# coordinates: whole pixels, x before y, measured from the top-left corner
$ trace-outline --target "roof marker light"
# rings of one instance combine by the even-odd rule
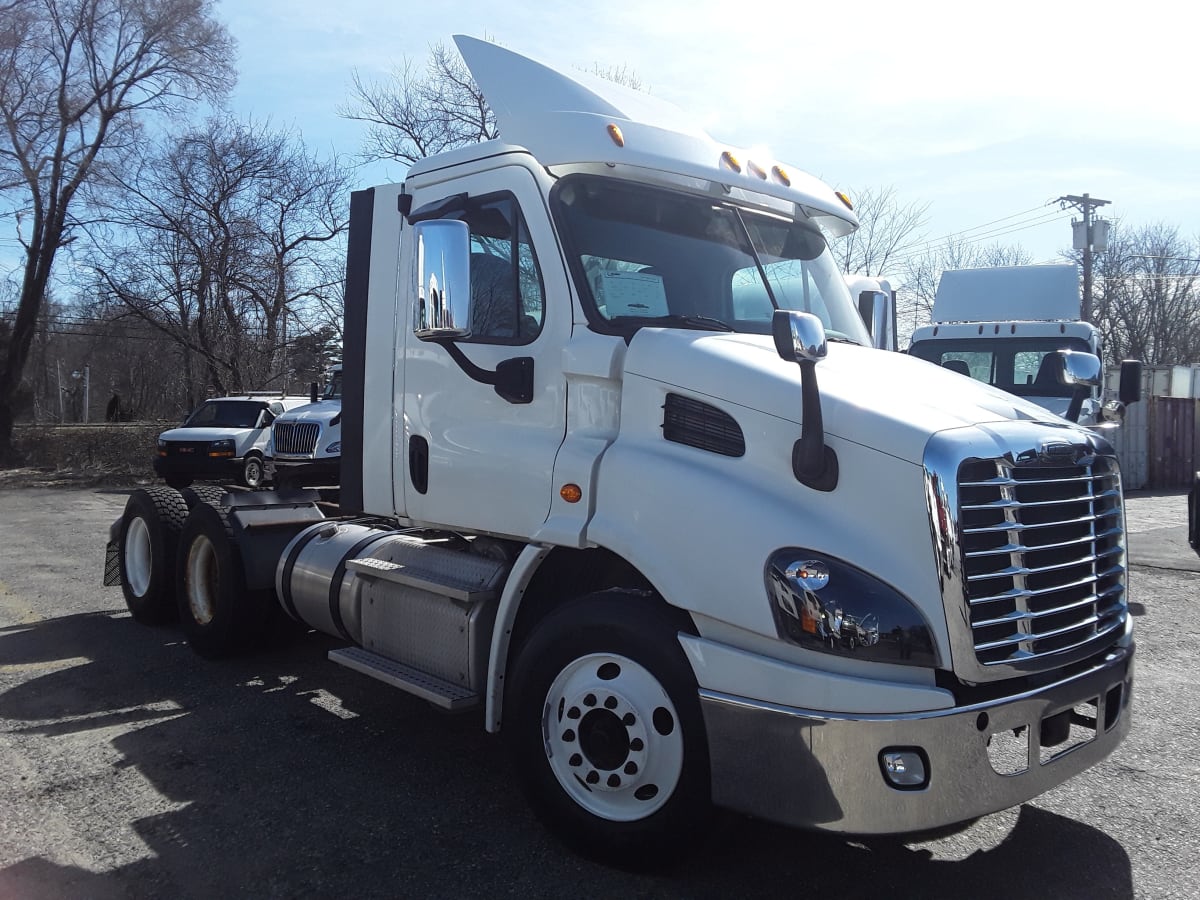
[[[853,211],[853,206],[847,194],[841,191],[836,191],[835,194],[840,201],[850,210]]]
[[[607,131],[614,144],[619,147],[624,147],[625,141],[621,129],[614,123],[609,123],[607,126]]]
[[[765,170],[752,160],[748,160],[747,163],[747,169],[749,173],[763,180],[767,180],[767,174]]]
[[[791,179],[787,171],[779,165],[775,165],[772,169],[772,174],[777,181],[786,187],[791,187]]]
[[[722,167],[733,171],[740,174],[742,170],[741,162],[729,151],[724,151],[720,158],[720,163]]]

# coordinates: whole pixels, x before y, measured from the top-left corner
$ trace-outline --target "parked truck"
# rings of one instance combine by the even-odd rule
[[[120,583],[135,617],[150,621],[177,610],[190,646],[206,657],[248,649],[280,613],[345,643],[330,659],[448,710],[472,710],[507,743],[521,786],[542,820],[580,852],[624,865],[652,864],[695,846],[714,806],[840,834],[906,833],[950,825],[1021,803],[1089,768],[1114,750],[1129,730],[1134,640],[1127,603],[1123,501],[1118,461],[1106,440],[1029,402],[903,354],[876,349],[826,243],[858,226],[848,201],[818,180],[782,163],[717,142],[658,100],[576,72],[562,73],[488,42],[457,36],[458,48],[496,115],[502,137],[416,162],[403,182],[352,194],[345,310],[340,514],[332,517],[312,492],[261,491],[208,498],[162,488],[135,492],[109,536],[107,583]],[[887,294],[866,297],[873,321],[889,320]],[[1071,362],[1064,376],[1094,383],[1099,373]],[[1020,745],[1016,765],[994,756]]]
[[[316,381],[312,386],[310,403],[286,411],[274,421],[267,450],[269,471],[277,485],[296,486],[306,484],[337,485],[340,477],[342,364],[335,364],[330,367],[323,390],[318,394]]]
[[[1102,335],[1091,323],[1081,320],[1079,271],[1074,264],[971,268],[942,272],[933,303],[933,323],[914,330],[908,353],[1027,399],[1058,414],[1087,425],[1118,424],[1123,420],[1125,406],[1141,397],[1141,365],[1133,360],[1122,363],[1120,396],[1105,403],[1101,385],[1080,387],[1061,378],[1064,354],[1089,354],[1103,359]]]

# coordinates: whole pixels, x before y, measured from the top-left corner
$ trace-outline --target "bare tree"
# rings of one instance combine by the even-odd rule
[[[395,160],[410,165],[419,159],[444,151],[498,136],[494,115],[457,51],[439,42],[430,47],[430,56],[423,68],[407,58],[393,70],[391,80],[382,84],[366,81],[356,70],[353,75],[353,91],[349,104],[339,110],[341,117],[369,123],[362,155],[369,160]]]
[[[233,39],[213,15],[213,0],[9,0],[0,23],[0,114],[5,129],[0,149],[0,190],[18,194],[15,206],[25,261],[17,308],[0,359],[0,464],[13,462],[11,437],[16,398],[57,252],[71,240],[73,203],[100,159],[129,150],[137,136],[139,125],[149,113],[177,111],[202,96],[221,98],[232,85]]]
[[[887,276],[895,273],[894,268],[899,260],[922,240],[921,230],[926,224],[928,203],[914,203],[904,204],[899,201],[893,186],[866,189],[851,195],[854,200],[854,208],[861,224],[855,232],[838,239],[831,248],[842,271],[870,276]]]
[[[355,70],[351,100],[338,111],[342,117],[367,123],[368,127],[362,155],[366,160],[393,160],[409,165],[426,156],[500,136],[494,115],[483,94],[456,50],[440,42],[431,46],[429,56],[423,67],[407,57],[393,69],[391,78],[381,83],[367,81]],[[588,73],[635,90],[645,90],[638,74],[624,65],[603,66],[594,62]]]
[[[1189,241],[1181,237],[1176,227],[1163,224],[1129,228],[1118,222],[1110,228],[1108,248],[1095,259],[1095,323],[1101,330],[1111,362],[1134,357],[1149,365],[1200,363],[1200,240]]]
[[[323,319],[301,313],[336,309],[341,300],[340,238],[346,227],[347,176],[336,161],[326,163],[309,155],[292,135],[265,127],[212,118],[204,127],[145,151],[136,165],[111,176],[121,189],[106,203],[97,202],[113,230],[108,240],[98,240],[89,262],[96,275],[95,292],[167,335],[178,346],[191,406],[204,386],[222,393],[289,382],[287,323]],[[308,328],[293,329],[291,341],[303,337]]]

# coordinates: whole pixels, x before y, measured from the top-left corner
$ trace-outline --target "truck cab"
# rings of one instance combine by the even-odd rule
[[[933,324],[916,329],[912,336],[909,354],[1028,400],[1063,417],[1078,403],[1073,419],[1085,425],[1121,422],[1125,403],[1138,399],[1126,391],[1116,403],[1105,404],[1101,385],[1081,392],[1077,385],[1064,378],[1063,354],[1086,354],[1103,360],[1100,332],[1091,323],[1080,320],[1079,268],[1072,264],[947,270],[942,274],[934,300]]]
[[[268,471],[277,485],[290,486],[307,484],[320,485],[337,485],[340,476],[341,440],[341,402],[342,364],[333,364],[328,371],[324,388],[319,395],[314,382],[310,402],[285,411],[273,422],[270,441],[266,451]]]
[[[1116,454],[1105,440],[1034,403],[905,354],[887,352],[885,291],[851,292],[827,244],[858,226],[848,198],[791,165],[711,139],[677,108],[608,82],[557,70],[487,42],[458,36],[456,44],[495,113],[502,138],[417,161],[403,182],[354,192],[348,243],[339,515],[299,492],[234,496],[189,507],[166,600],[155,592],[154,548],[184,498],[133,496],[108,545],[132,610],[175,602],[191,646],[210,657],[246,649],[267,619],[266,596],[290,617],[343,642],[330,659],[449,710],[476,710],[483,727],[504,736],[520,784],[541,818],[580,852],[624,865],[654,864],[694,846],[714,805],[792,825],[845,833],[902,833],[949,825],[1023,802],[1096,764],[1129,730],[1134,638],[1126,601],[1123,500]],[[868,331],[857,304],[865,293],[881,325]],[[1009,738],[1021,742],[1015,763],[993,754]],[[1099,377],[1074,366],[1072,376],[1087,386]]]

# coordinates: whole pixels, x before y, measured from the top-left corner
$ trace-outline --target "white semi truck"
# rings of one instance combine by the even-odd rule
[[[1030,400],[1066,418],[1088,425],[1120,424],[1127,404],[1141,398],[1141,365],[1135,361],[1122,362],[1119,397],[1105,404],[1101,386],[1081,387],[1060,378],[1064,353],[1103,356],[1100,331],[1081,317],[1079,267],[1066,264],[995,267],[949,270],[941,274],[933,305],[933,323],[914,330],[908,353]]]
[[[691,847],[717,806],[796,826],[846,833],[905,833],[950,825],[1024,802],[1104,759],[1129,731],[1134,642],[1127,602],[1123,500],[1118,462],[1104,439],[1021,399],[905,355],[876,349],[826,243],[857,226],[848,202],[808,174],[712,140],[672,107],[583,74],[559,72],[492,44],[459,36],[457,46],[496,114],[502,137],[418,161],[403,182],[353,193],[347,269],[340,516],[330,517],[309,491],[232,493],[218,499],[160,488],[135,492],[110,535],[107,582],[121,584],[134,617],[154,622],[177,610],[189,643],[206,657],[247,649],[278,612],[345,642],[330,659],[447,709],[476,709],[485,729],[504,735],[523,789],[540,816],[575,849],[626,865],[651,863]],[[1073,360],[1064,375],[1093,383],[1099,372]],[[889,321],[886,296],[868,297],[876,323]]]
[[[334,364],[329,369],[323,391],[318,395],[317,384],[313,382],[310,403],[285,411],[274,421],[267,451],[267,467],[276,485],[282,486],[313,485],[337,485],[340,477],[342,364]]]

